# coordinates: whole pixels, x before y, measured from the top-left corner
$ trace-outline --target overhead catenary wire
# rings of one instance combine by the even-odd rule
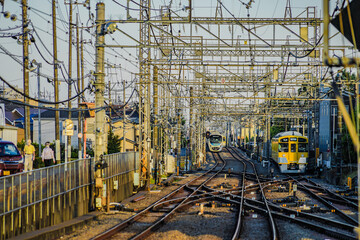
[[[99,111],[107,108],[107,107],[89,108],[71,108],[73,109],[65,108],[55,108],[43,106],[29,104],[15,100],[8,99],[0,96],[0,100],[13,103],[19,105],[23,106],[27,106],[31,108],[38,109],[44,109],[52,111],[69,111],[73,112],[90,111]]]
[[[25,94],[21,91],[20,91],[15,87],[13,86],[3,78],[0,75],[0,80],[4,82],[7,85],[13,90],[18,93],[27,98],[34,101],[46,104],[59,104],[71,101],[77,98],[78,97],[88,89],[90,88],[90,85],[89,85],[82,90],[81,92],[70,98],[65,100],[54,102],[46,101],[39,99],[34,98]]]

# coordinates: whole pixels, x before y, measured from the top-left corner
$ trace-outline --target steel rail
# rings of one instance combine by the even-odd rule
[[[199,176],[195,178],[180,186],[176,189],[160,199],[150,205],[138,213],[124,221],[120,223],[92,238],[90,239],[95,240],[97,240],[106,239],[114,235],[132,223],[136,221],[141,218],[148,212],[157,204],[171,197],[177,193],[182,190],[189,184],[201,178],[209,173],[219,165],[218,161],[212,168]]]
[[[339,239],[349,239],[354,240],[358,239],[355,236],[339,232],[330,228],[328,228],[315,224],[311,223],[307,221],[295,218],[282,214],[278,212],[273,212],[273,215],[278,218],[284,219],[288,221],[294,222],[304,227],[305,226],[314,230],[322,234],[330,235]],[[245,203],[245,207],[258,211],[258,212],[267,213],[267,210],[250,204],[246,202]]]
[[[218,172],[214,174],[201,183],[187,198],[182,201],[168,213],[160,219],[140,233],[130,239],[135,240],[142,239],[151,234],[157,228],[163,223],[171,217],[177,210],[181,208],[183,204],[199,190],[207,183],[220,173],[224,168],[227,162],[219,157],[219,159],[223,161],[224,163],[223,165]],[[215,153],[214,156],[216,156]]]
[[[239,209],[236,227],[233,235],[232,240],[240,239],[240,235],[243,222],[242,219],[243,221],[243,207],[244,201],[245,187],[246,189],[245,182],[246,170],[247,166],[245,162],[240,160],[240,161],[243,165],[243,169],[241,182],[242,186],[240,192],[241,190],[241,199],[239,203]],[[230,151],[229,152],[231,155]]]
[[[240,155],[237,151],[231,148],[227,148],[230,149],[231,149],[230,154],[236,159],[241,160],[239,159],[243,159],[247,162],[250,163],[254,171],[257,181],[259,185],[260,193],[261,191],[261,196],[265,204],[267,211],[269,219],[270,226],[272,233],[272,238],[273,240],[277,240],[278,238],[278,236],[276,226],[273,218],[272,213],[268,204],[267,201],[263,188],[259,179],[255,165],[244,157]],[[235,156],[234,154],[235,152]]]
[[[270,208],[278,212],[278,214],[283,213],[293,214],[299,217],[310,220],[322,223],[339,229],[342,231],[346,231],[350,234],[354,232],[355,227],[352,225],[330,219],[312,214],[303,212],[299,212],[295,210],[283,207],[278,206],[275,204],[269,203]],[[206,192],[202,194],[196,196],[201,198],[186,203],[181,207],[187,207],[185,206],[196,204],[194,203],[204,202],[212,199],[237,205],[239,205],[240,201],[229,199],[223,197],[229,196],[233,198],[237,198],[241,199],[241,196],[232,194],[228,193],[216,192],[210,193]],[[256,204],[254,205],[263,209],[262,213],[268,213],[263,202],[257,200],[253,200],[248,198],[244,198],[244,203],[250,205]],[[349,237],[348,234],[339,233],[338,235],[334,235],[334,231],[332,229],[329,235],[332,236],[343,236],[343,238]],[[311,228],[317,227],[318,225],[311,224],[313,225]],[[292,217],[286,216],[289,219],[293,219]],[[221,193],[221,195],[213,195],[218,193]],[[350,236],[351,240],[355,236]],[[204,196],[208,194],[210,196]],[[323,229],[327,229],[326,232],[328,232],[327,228]],[[324,232],[318,231],[322,233]]]
[[[352,225],[338,221],[327,218],[304,212],[284,207],[279,206],[273,203],[269,202],[269,204],[270,208],[276,211],[283,213],[293,214],[299,217],[302,217],[311,220],[323,223],[333,227],[339,228],[346,231],[354,233],[354,231],[355,227]],[[249,203],[254,204],[265,209],[264,203],[260,201],[247,198],[245,198],[245,202]]]
[[[345,202],[346,205],[355,209],[358,210],[358,204],[355,203],[345,198],[340,195],[333,192],[326,188],[325,188],[311,180],[307,178],[305,178],[305,182],[306,181],[312,184],[318,188],[319,189],[331,196],[341,200],[341,201]]]
[[[298,184],[298,188],[301,189],[309,194],[315,198],[326,206],[330,209],[334,209],[336,214],[341,217],[348,222],[355,225],[356,226],[358,225],[358,221],[351,217],[346,214],[338,208],[332,204],[331,203],[315,193],[305,186],[300,182],[297,180],[293,178],[296,183]]]

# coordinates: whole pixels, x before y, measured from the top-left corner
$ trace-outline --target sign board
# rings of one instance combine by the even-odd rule
[[[73,136],[74,132],[74,130],[69,130],[65,129],[64,131],[63,129],[63,133],[62,131],[63,135],[68,136]]]
[[[67,120],[63,121],[63,127],[67,130],[72,130],[74,125],[71,119],[65,119]]]

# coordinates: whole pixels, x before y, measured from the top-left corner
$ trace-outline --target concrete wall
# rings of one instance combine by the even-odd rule
[[[17,127],[5,126],[0,126],[0,138],[3,140],[12,142],[16,145],[18,141],[18,129]]]
[[[137,136],[139,136],[138,125],[136,125],[132,123],[125,123],[125,138],[135,142],[137,141]],[[121,138],[123,138],[123,123],[122,121],[118,121],[118,122],[113,123],[113,128],[114,134],[120,137]],[[134,144],[133,144],[130,142],[126,141],[125,144],[125,151],[134,151],[135,149]],[[124,152],[123,147],[122,142],[121,145],[121,151]]]

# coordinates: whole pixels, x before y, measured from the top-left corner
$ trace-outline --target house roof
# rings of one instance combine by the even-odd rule
[[[47,110],[41,113],[41,118],[51,118],[55,119],[55,112],[57,111],[51,110]],[[67,119],[68,117],[69,111],[68,113],[67,109],[63,109],[65,110],[60,110],[59,118],[62,119]],[[79,112],[77,111],[72,111],[71,114],[71,118],[77,118]],[[84,111],[86,119],[90,117],[90,115],[88,111]],[[32,117],[37,118],[38,118],[38,114],[36,114]]]

